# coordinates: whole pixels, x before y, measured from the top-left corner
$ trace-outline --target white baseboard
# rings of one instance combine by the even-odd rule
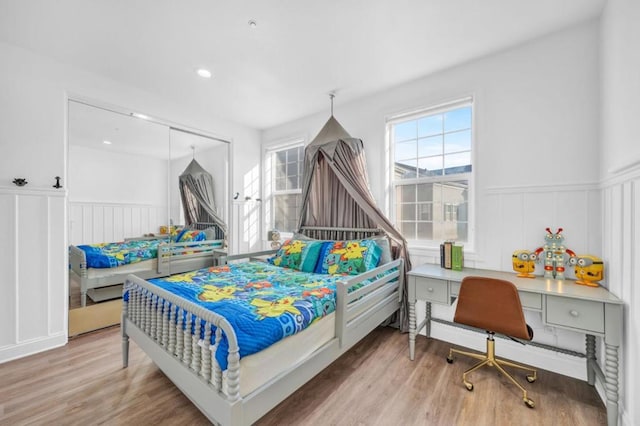
[[[67,342],[67,336],[65,332],[20,343],[0,348],[0,364],[16,359],[21,358],[58,347],[65,345]]]

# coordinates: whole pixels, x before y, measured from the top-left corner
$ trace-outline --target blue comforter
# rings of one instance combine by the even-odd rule
[[[288,336],[295,334],[335,310],[335,297],[336,281],[344,277],[340,275],[327,275],[302,272],[291,269],[283,268],[260,262],[248,262],[220,267],[214,267],[169,277],[149,280],[155,285],[215,312],[227,319],[235,331],[240,349],[240,357],[253,354]],[[227,368],[228,342],[224,335],[215,356],[222,369]],[[204,337],[203,329],[200,338]],[[214,339],[212,332],[212,344]]]

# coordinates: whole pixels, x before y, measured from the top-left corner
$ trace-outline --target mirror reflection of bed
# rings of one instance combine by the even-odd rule
[[[69,336],[119,324],[122,302],[121,284],[127,274],[131,273],[148,278],[204,267],[211,257],[203,248],[188,250],[185,242],[173,243],[168,233],[185,223],[178,182],[179,176],[194,158],[213,174],[216,213],[226,222],[228,218],[228,174],[229,148],[228,143],[188,132],[107,108],[93,106],[81,101],[69,100],[68,135],[69,250]],[[142,253],[158,252],[163,254],[153,258],[142,257],[120,267],[120,259],[108,261],[118,263],[116,268],[92,268],[79,246],[123,242],[124,249],[138,250]],[[223,249],[221,239],[219,248],[218,241],[199,244],[208,249]],[[188,258],[182,253],[191,253]]]

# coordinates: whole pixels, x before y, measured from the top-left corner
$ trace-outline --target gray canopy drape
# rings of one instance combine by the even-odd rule
[[[185,218],[186,226],[191,226],[202,223],[217,227],[223,235],[215,238],[223,238],[227,231],[227,226],[221,217],[217,214],[214,201],[214,184],[212,175],[207,172],[194,158],[179,177],[179,186]]]
[[[393,260],[400,257],[404,259],[405,276],[401,307],[398,322],[401,331],[408,331],[408,302],[406,272],[411,269],[407,243],[405,239],[378,207],[370,191],[363,143],[361,139],[352,138],[332,115],[323,128],[316,137],[305,149],[305,158],[302,193],[302,202],[299,229],[304,226],[354,228],[378,228],[384,231],[390,240]]]

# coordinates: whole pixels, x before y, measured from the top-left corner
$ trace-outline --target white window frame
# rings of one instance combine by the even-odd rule
[[[297,147],[305,147],[306,143],[306,139],[301,137],[273,143],[266,146],[263,150],[263,171],[264,192],[265,196],[263,202],[263,214],[265,229],[270,232],[274,227],[275,218],[274,213],[274,195],[302,194],[302,181],[303,175],[300,176],[300,188],[291,190],[280,190],[276,191],[273,187],[274,183],[273,172],[271,169],[272,156],[277,152],[286,150]],[[280,230],[281,239],[292,237],[293,232],[287,232]]]
[[[396,190],[397,186],[425,183],[449,182],[458,179],[467,180],[468,184],[467,202],[469,210],[467,214],[467,241],[463,242],[465,253],[470,253],[474,251],[475,231],[475,190],[474,179],[476,168],[475,154],[476,148],[476,108],[473,96],[466,96],[430,107],[415,109],[410,111],[388,116],[386,120],[386,142],[388,154],[387,161],[389,202],[388,207],[389,216],[394,224],[398,219],[396,215]],[[442,113],[466,106],[471,106],[471,172],[458,174],[406,179],[399,180],[394,178],[395,149],[392,131],[393,125],[406,121],[417,119],[429,115]],[[421,240],[407,238],[410,248],[422,250],[426,253],[438,252],[441,241],[437,240]]]

